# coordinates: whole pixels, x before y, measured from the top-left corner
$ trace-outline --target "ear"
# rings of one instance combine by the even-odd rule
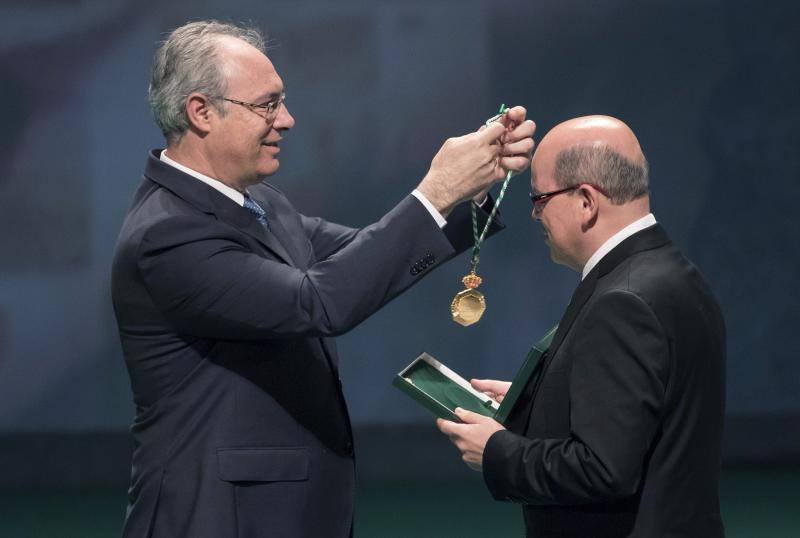
[[[599,192],[590,185],[582,185],[578,190],[578,194],[580,198],[580,214],[581,226],[584,231],[594,226],[598,215]]]
[[[209,133],[212,126],[212,120],[216,115],[216,111],[212,105],[210,100],[204,95],[195,91],[187,96],[185,104],[187,117],[191,127],[203,134]]]

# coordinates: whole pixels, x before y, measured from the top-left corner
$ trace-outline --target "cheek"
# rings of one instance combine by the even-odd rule
[[[546,226],[549,234],[553,240],[558,241],[562,240],[564,236],[566,230],[563,222],[559,219],[552,219],[546,223]]]

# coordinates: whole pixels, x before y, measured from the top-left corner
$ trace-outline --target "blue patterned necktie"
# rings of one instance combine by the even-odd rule
[[[264,227],[269,228],[267,216],[265,210],[256,202],[248,195],[245,196],[243,207],[256,216],[257,219]]]

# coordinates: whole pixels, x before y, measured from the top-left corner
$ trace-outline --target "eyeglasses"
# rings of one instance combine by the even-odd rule
[[[285,100],[285,92],[281,92],[280,96],[262,104],[256,104],[223,97],[222,100],[245,107],[262,117],[269,122],[276,117],[278,111]]]
[[[591,186],[605,196],[607,196],[606,192],[600,187],[592,183],[579,183],[579,184],[557,190],[539,194],[530,193],[530,198],[533,205],[533,210],[534,216],[538,217],[542,212],[548,200],[557,195],[578,189],[583,185],[587,185]]]

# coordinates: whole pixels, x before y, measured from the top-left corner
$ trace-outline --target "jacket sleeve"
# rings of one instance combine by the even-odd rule
[[[323,260],[329,257],[351,242],[358,234],[359,230],[327,221],[318,217],[308,217],[301,214],[301,220],[305,233],[312,245],[316,260]]]
[[[348,227],[327,221],[318,217],[309,217],[301,215],[302,224],[307,236],[311,242],[317,259],[322,261],[349,243],[358,234],[358,229]],[[448,217],[444,230],[445,235],[458,254],[475,244],[472,232],[471,211],[470,204],[464,203],[456,207]],[[477,209],[476,218],[479,230],[483,230],[489,215],[495,205],[492,196],[488,194],[487,199],[482,206]],[[500,222],[499,215],[495,215],[486,237],[490,237],[503,229],[504,225]]]
[[[590,305],[584,319],[570,330],[577,331],[574,345],[563,351],[574,354],[568,387],[570,434],[568,438],[530,439],[502,429],[492,436],[486,446],[483,462],[485,481],[495,499],[542,505],[591,503],[633,495],[639,487],[647,454],[656,436],[664,406],[669,366],[669,346],[667,336],[652,309],[637,295],[628,291],[616,290],[605,293]]]
[[[305,218],[306,229],[311,229],[314,246],[326,254],[305,271],[256,254],[237,240],[234,231],[220,226],[209,227],[204,215],[169,217],[148,228],[141,241],[137,257],[139,272],[153,301],[178,332],[205,338],[254,340],[305,335],[334,335],[346,332],[456,252],[453,245],[417,199],[410,195],[378,221],[358,231]],[[409,270],[423,260],[423,271]]]

